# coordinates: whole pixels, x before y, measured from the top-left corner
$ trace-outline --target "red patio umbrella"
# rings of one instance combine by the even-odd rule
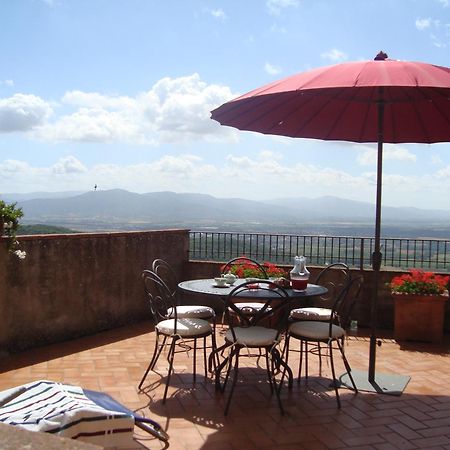
[[[378,275],[382,258],[380,246],[383,143],[433,143],[450,141],[450,68],[417,62],[400,61],[388,59],[386,53],[380,52],[373,61],[350,62],[321,68],[298,74],[263,86],[226,103],[212,111],[211,118],[222,124],[249,131],[300,138],[378,143],[376,210],[374,244],[372,259],[375,280],[371,306],[371,328],[368,382],[368,390],[390,393],[401,393],[409,379],[397,381],[392,377],[375,376],[378,285]]]

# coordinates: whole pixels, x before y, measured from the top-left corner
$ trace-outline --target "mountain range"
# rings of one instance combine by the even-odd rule
[[[99,190],[82,193],[74,192],[15,194],[4,194],[0,197],[7,201],[15,201],[24,211],[23,223],[42,223],[70,227],[83,231],[172,227],[180,226],[198,229],[204,227],[237,231],[241,229],[259,231],[263,230],[270,231],[275,229],[283,232],[301,224],[312,224],[326,226],[365,225],[372,226],[374,219],[375,208],[373,204],[329,196],[312,199],[303,197],[275,199],[261,202],[236,198],[218,198],[205,194],[158,192],[141,194],[116,189],[114,190]],[[428,210],[416,208],[398,208],[385,206],[382,215],[384,224],[395,224],[407,227],[412,225],[424,227],[444,225],[450,221],[450,211],[442,210]]]

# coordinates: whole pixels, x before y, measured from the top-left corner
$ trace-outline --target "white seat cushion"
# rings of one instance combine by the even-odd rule
[[[225,340],[228,342],[236,343],[240,345],[251,347],[259,347],[268,346],[274,343],[276,339],[277,335],[277,330],[269,328],[257,326],[250,327],[235,327],[234,330],[236,337],[236,341],[234,341],[231,329],[228,330],[225,336]],[[278,341],[281,339],[278,337]]]
[[[331,316],[332,311],[328,308],[312,307],[306,307],[302,308],[293,309],[290,314],[290,318],[297,320],[304,320],[325,321],[329,321]]]
[[[235,306],[239,309],[240,309],[243,314],[254,314],[261,310],[265,304],[264,303],[250,302],[238,302],[240,303],[235,303]],[[270,311],[272,309],[269,305],[266,310],[266,311]]]
[[[182,337],[191,337],[200,336],[212,332],[211,324],[205,320],[201,319],[193,318],[181,318],[183,319],[178,319],[176,324],[177,326],[176,334]],[[161,334],[168,335],[170,336],[174,334],[175,326],[175,319],[168,319],[158,323],[156,327]]]
[[[328,339],[329,335],[329,322],[311,321],[300,321],[292,323],[289,328],[289,332],[292,336],[301,338],[302,337],[309,339],[318,340],[324,340]],[[332,338],[337,339],[343,337],[345,334],[345,330],[341,327],[336,325],[332,325]]]
[[[199,305],[181,305],[176,307],[178,319],[185,318],[195,318],[206,319],[213,318],[215,315],[214,311],[211,307]],[[170,313],[170,317],[174,317],[174,313]]]

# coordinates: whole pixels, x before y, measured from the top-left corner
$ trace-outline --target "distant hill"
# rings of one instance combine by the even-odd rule
[[[374,220],[375,214],[375,205],[367,202],[356,201],[330,196],[324,196],[316,199],[302,198],[286,198],[273,200],[267,203],[280,206],[295,210],[299,213],[305,214],[311,218],[320,218],[360,220]],[[383,221],[393,221],[397,222],[416,221],[446,221],[450,219],[450,211],[444,210],[432,210],[409,207],[395,207],[383,206],[382,211]]]
[[[63,198],[76,196],[84,193],[84,191],[65,191],[61,192],[43,192],[21,193],[9,193],[11,194],[6,193],[4,194],[0,193],[0,198],[7,202],[16,202],[34,199]]]
[[[17,235],[25,235],[48,234],[66,234],[79,233],[79,231],[74,230],[63,227],[57,226],[48,225],[40,224],[36,224],[32,225],[19,225]]]
[[[158,192],[139,194],[117,189],[104,191],[100,190],[73,195],[65,193],[56,193],[52,196],[44,197],[38,192],[36,198],[22,199],[11,194],[3,194],[3,198],[18,202],[24,211],[23,224],[41,223],[88,231],[101,230],[121,230],[179,227],[195,229],[207,228],[237,231],[243,230],[279,232],[295,232],[319,234],[342,234],[355,235],[346,230],[353,230],[359,235],[365,235],[372,232],[375,209],[373,204],[334,197],[277,199],[263,202],[234,198],[217,198],[209,195],[166,192]],[[426,210],[415,208],[403,208],[383,207],[382,219],[384,228],[395,223],[404,227],[419,227],[418,236],[426,236],[428,229],[441,227],[440,233],[445,237],[449,236],[450,211]]]

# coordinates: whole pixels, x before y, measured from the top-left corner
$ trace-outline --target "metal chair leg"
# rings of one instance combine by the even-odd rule
[[[330,362],[331,366],[333,381],[333,383],[335,391],[338,408],[339,409],[341,408],[340,395],[339,397],[338,383],[336,377],[334,364],[333,353],[332,346],[333,348],[333,341],[332,341],[328,343],[329,350]]]
[[[204,372],[205,380],[207,377],[207,363],[206,346],[206,337],[204,337],[203,340],[203,356]]]
[[[237,348],[234,355],[235,359],[234,370],[233,379],[229,396],[228,398],[226,407],[224,413],[225,417],[228,413],[235,386],[237,382],[238,375],[239,361],[239,356],[240,350],[241,349]]]
[[[341,352],[342,357],[343,359],[344,365],[348,374],[354,390],[356,394],[358,391],[358,390],[354,380],[351,372],[351,368],[345,355],[345,354],[344,350],[339,341],[337,341],[339,349]]]
[[[159,347],[159,334],[157,331],[156,335],[154,351],[152,357],[144,374],[138,386],[139,391],[140,390],[150,370],[153,370],[164,346],[165,345],[167,336],[164,336],[163,342],[162,342]]]
[[[171,343],[168,357],[169,365],[168,376],[167,374],[166,384],[164,392],[163,399],[162,403],[164,404],[165,403],[171,376],[172,375],[173,367],[174,356],[175,352],[176,338],[172,338],[172,342]]]
[[[194,345],[193,362],[193,381],[195,385],[196,379],[196,365],[197,347],[197,339],[194,339]]]

